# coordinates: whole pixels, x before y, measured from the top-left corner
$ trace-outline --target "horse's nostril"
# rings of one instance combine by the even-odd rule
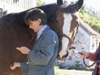
[[[60,58],[60,55],[57,59],[58,62],[65,62],[66,60],[65,56],[64,58],[62,58],[64,57]]]
[[[75,49],[77,48],[73,46],[69,48],[69,50],[74,49]]]
[[[57,60],[60,61],[65,62],[67,57],[69,53],[67,51],[65,56],[64,54],[61,58],[59,54],[57,57]]]
[[[77,48],[72,46],[72,49],[76,49]]]
[[[61,58],[66,58],[67,57],[69,53],[67,52],[65,53],[68,53]]]

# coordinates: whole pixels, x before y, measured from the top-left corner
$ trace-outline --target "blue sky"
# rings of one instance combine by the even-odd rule
[[[84,4],[86,4],[86,6],[91,7],[92,7],[96,10],[100,10],[100,0],[84,0]],[[43,1],[47,4],[52,3],[54,3],[58,0],[41,0]],[[77,1],[75,0],[69,0],[72,1]]]

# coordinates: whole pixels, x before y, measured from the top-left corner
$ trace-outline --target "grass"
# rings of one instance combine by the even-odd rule
[[[55,69],[55,75],[70,75],[68,72],[67,74],[65,70],[61,70],[57,67],[53,68]]]
[[[59,67],[55,67],[54,70],[55,68],[55,75],[91,75],[92,73],[92,71],[86,70],[82,70],[70,69],[59,69]]]

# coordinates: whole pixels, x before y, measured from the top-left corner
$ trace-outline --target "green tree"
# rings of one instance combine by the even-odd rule
[[[100,20],[100,11],[98,11],[97,15],[97,19]]]
[[[82,19],[95,30],[98,32],[100,32],[100,11],[98,12],[99,11],[94,11],[96,10],[91,7],[89,8],[84,5],[82,9],[80,10],[79,14]]]
[[[36,0],[36,6],[40,6],[45,4],[45,2],[41,0]]]

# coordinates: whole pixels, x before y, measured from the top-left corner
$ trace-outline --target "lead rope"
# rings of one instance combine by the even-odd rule
[[[93,70],[92,75],[97,75],[95,73],[97,70],[98,66],[100,66],[100,64],[97,63],[100,63],[100,61],[98,60],[96,61],[92,64],[88,66],[87,64],[86,66],[85,59],[86,58],[83,58],[83,62],[85,66],[90,68],[91,67],[95,64],[96,64],[95,68]]]
[[[31,39],[26,45],[27,46],[31,43],[35,36],[35,35],[34,31]],[[13,62],[23,53],[18,54],[14,59],[13,59],[11,64],[13,64]]]

